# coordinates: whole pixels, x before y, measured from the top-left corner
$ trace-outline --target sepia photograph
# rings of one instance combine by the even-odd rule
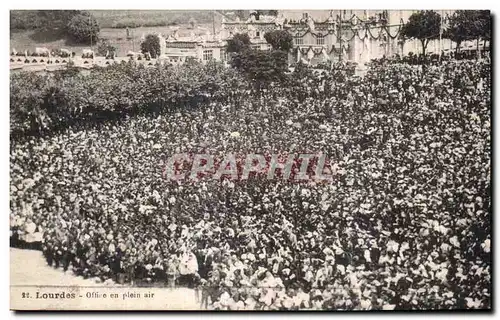
[[[220,10],[11,10],[10,14],[9,134],[10,310],[380,311],[492,311],[492,298],[492,13],[488,10],[344,10],[246,9]]]

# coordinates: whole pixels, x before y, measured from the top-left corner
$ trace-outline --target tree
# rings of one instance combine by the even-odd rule
[[[287,52],[293,48],[293,39],[290,33],[284,30],[276,30],[265,33],[264,37],[267,42],[272,46],[273,50],[278,50],[285,51]]]
[[[425,52],[429,41],[435,39],[439,38],[440,30],[441,16],[437,12],[430,10],[426,10],[424,11],[420,11],[411,15],[407,23],[403,25],[401,31],[401,35],[405,38],[413,39],[417,39],[421,41],[422,47],[422,52],[425,62]]]
[[[477,13],[478,21],[477,19],[478,23],[477,27],[479,31],[478,34],[482,39],[486,40],[490,40],[491,38],[491,31],[492,27],[491,12],[488,10],[479,10]]]
[[[10,13],[10,21],[11,29],[41,29],[46,30],[57,29],[61,29],[65,30],[70,20],[76,15],[82,12],[79,10],[12,10]]]
[[[491,38],[491,21],[490,12],[487,10],[458,10],[449,18],[449,26],[443,35],[445,37],[457,43],[457,52],[462,41],[473,40],[478,40],[479,44],[479,39],[488,40]]]
[[[241,20],[245,20],[246,19],[248,14],[247,14],[246,10],[236,10],[235,12],[235,16]]]
[[[265,51],[248,49],[235,54],[231,60],[231,66],[236,69],[253,83],[258,92],[262,88],[274,82],[281,82],[286,78],[287,64],[287,52],[278,50],[269,51]]]
[[[450,18],[448,23],[448,27],[443,33],[443,37],[452,41],[456,43],[456,52],[458,52],[462,42],[470,39],[469,33],[467,29],[467,24],[464,24],[463,15],[457,11]]]
[[[141,44],[141,52],[145,54],[145,53],[149,52],[152,58],[155,58],[161,54],[161,48],[160,39],[158,35],[152,34],[150,34],[146,36],[144,40]]]
[[[190,29],[194,29],[196,25],[197,22],[196,21],[192,16],[189,20],[189,27]]]
[[[463,25],[466,30],[469,39],[490,39],[491,35],[491,16],[489,10],[459,10],[456,12],[457,20]]]
[[[227,41],[227,52],[239,53],[249,48],[250,46],[250,39],[248,35],[249,34],[235,34],[232,38]]]
[[[39,19],[45,23],[42,27],[49,29],[52,28],[60,28],[65,29],[68,24],[72,18],[80,14],[91,14],[87,12],[83,12],[79,10],[38,10],[38,15],[37,13]]]
[[[101,39],[98,44],[97,49],[97,55],[106,57],[106,58],[114,56],[117,50],[117,48],[111,45],[111,43],[106,39]]]
[[[444,32],[443,36],[455,42],[456,44],[456,51],[458,52],[461,42],[471,40],[477,40],[478,50],[479,55],[479,39],[488,40],[491,38],[491,18],[489,10],[457,10],[449,19],[448,27]]]
[[[75,41],[79,43],[90,43],[94,41],[97,41],[100,29],[97,21],[91,13],[84,11],[72,17],[69,22],[67,26],[67,31],[69,36]]]
[[[260,17],[260,15],[275,16],[275,17],[278,16],[278,10],[257,10],[257,13]]]
[[[27,30],[39,28],[40,24],[37,18],[37,14],[35,10],[10,10],[10,30]]]
[[[293,79],[301,80],[303,79],[307,79],[313,75],[311,68],[302,62],[302,60],[300,60],[295,67],[293,73],[294,76]]]
[[[474,24],[473,33],[476,37],[477,41],[477,49],[478,57],[480,57],[480,53],[479,40],[482,39],[485,41],[491,39],[491,31],[492,25],[491,18],[491,14],[489,10],[479,10],[475,12],[475,17],[478,18],[474,20]]]
[[[274,17],[278,16],[278,10],[268,10],[268,15],[272,16],[276,16]]]
[[[471,39],[475,39],[477,44],[477,48],[478,58],[480,55],[480,50],[479,43],[480,39],[487,40],[491,39],[491,16],[489,10],[462,10],[466,11],[461,14],[464,20],[463,23],[467,25],[468,35]]]

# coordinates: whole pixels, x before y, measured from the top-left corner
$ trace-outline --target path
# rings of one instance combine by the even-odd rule
[[[65,272],[61,269],[56,269],[47,265],[41,251],[10,248],[10,284],[17,287],[20,286],[61,286],[65,287],[72,286],[104,286],[90,279],[75,276],[71,271]],[[177,310],[198,309],[199,305],[196,303],[194,290],[186,288],[177,288],[173,289],[165,288],[149,288],[149,291],[155,292],[162,297],[162,301],[166,301],[163,308]],[[124,288],[119,290],[124,292],[138,289],[136,288]],[[109,285],[110,288],[116,288],[116,285]]]

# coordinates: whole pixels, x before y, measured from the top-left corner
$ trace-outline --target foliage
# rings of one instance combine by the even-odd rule
[[[489,40],[491,37],[491,16],[489,10],[460,10],[456,12],[462,21],[463,20],[462,24],[467,24],[467,32],[468,36],[472,39],[484,39]]]
[[[257,14],[259,15],[276,16],[274,17],[278,16],[278,10],[257,10]]]
[[[452,41],[456,43],[456,51],[458,51],[461,43],[465,41],[470,39],[467,29],[467,25],[466,21],[462,19],[464,17],[456,12],[449,18],[449,25],[447,29],[443,33],[443,37]]]
[[[81,11],[77,10],[11,10],[10,15],[10,23],[11,29],[20,29],[24,30],[39,29],[65,29],[68,23],[75,15],[80,14]]]
[[[288,67],[288,52],[293,46],[291,35],[287,31],[277,30],[265,34],[266,41],[271,44],[273,50],[269,52],[268,51],[254,50],[249,48],[250,41],[247,35],[236,34],[231,45],[228,42],[228,52],[235,53],[230,61],[231,65],[245,76],[258,90],[272,83],[284,81]]]
[[[481,39],[489,40],[491,37],[491,18],[489,10],[458,10],[449,18],[449,27],[444,32],[443,36],[457,43],[457,51],[462,41]]]
[[[193,18],[191,17],[188,22],[189,23],[189,27],[192,29],[194,29],[196,25],[197,21]]]
[[[10,30],[27,30],[34,29],[38,28],[41,24],[37,18],[37,14],[35,10],[10,10]]]
[[[195,63],[169,68],[159,65],[152,68],[143,68],[133,62],[122,63],[103,68],[92,69],[88,76],[71,69],[51,74],[42,74],[26,72],[10,74],[10,115],[11,133],[15,136],[51,131],[69,126],[75,123],[85,123],[117,118],[136,113],[163,112],[187,106],[194,107],[208,101],[213,97],[223,97],[228,95],[235,83],[245,83],[243,79],[235,72],[215,62],[205,64]]]
[[[59,48],[52,51],[51,55],[56,57],[67,58],[71,56],[71,53],[67,51],[64,51]]]
[[[97,40],[98,38],[100,29],[97,20],[88,12],[83,12],[72,17],[67,26],[67,31],[69,36],[75,41],[79,43],[83,43],[87,44]]]
[[[235,16],[241,20],[245,20],[248,16],[248,14],[247,10],[235,10]]]
[[[421,41],[423,54],[425,57],[425,51],[430,40],[439,38],[440,30],[441,16],[437,12],[430,10],[426,10],[424,11],[420,11],[412,14],[409,19],[407,23],[402,27],[401,32],[401,36],[404,38],[412,39],[417,39]]]
[[[194,65],[201,65],[201,63],[197,58],[192,56],[187,56],[184,64],[185,66]]]
[[[273,30],[275,31],[266,32],[264,36],[265,40],[271,45],[274,50],[279,50],[288,52],[289,51],[293,48],[293,40],[292,35],[288,32],[284,30]]]
[[[293,73],[294,73],[295,78],[307,78],[312,76],[312,70],[309,66],[305,64],[301,61],[299,61],[296,65]]]
[[[160,39],[158,35],[152,34],[150,34],[146,36],[144,40],[141,44],[141,52],[145,54],[145,53],[149,52],[152,58],[155,58],[161,54],[161,50]]]
[[[250,46],[250,39],[248,35],[249,34],[243,33],[245,34],[236,34],[230,39],[228,39],[227,44],[227,52],[232,53],[238,53],[248,49]]]
[[[109,40],[105,39],[100,39],[97,48],[97,56],[103,56],[105,57],[112,56],[117,52],[117,48],[110,43]]]
[[[138,28],[144,25],[140,24],[142,23],[132,20],[127,20],[125,21],[121,21],[113,23],[112,28],[122,29],[129,28]]]
[[[59,28],[64,29],[72,19],[76,16],[80,14],[87,14],[87,12],[83,12],[79,10],[38,10],[38,16],[44,24],[42,27],[49,29]]]
[[[257,89],[260,89],[274,82],[279,82],[285,79],[285,74],[288,70],[287,65],[287,52],[284,51],[274,50],[270,52],[266,51],[248,49],[235,54],[231,60],[231,65],[245,76],[248,80],[252,82]]]
[[[477,35],[482,38],[487,40],[491,40],[492,20],[491,12],[488,10],[481,10],[477,12],[478,21],[477,28],[478,32],[479,31]]]

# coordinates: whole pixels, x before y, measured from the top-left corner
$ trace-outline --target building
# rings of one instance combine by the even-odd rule
[[[264,37],[265,33],[271,31],[283,28],[283,21],[276,17],[270,16],[259,15],[255,12],[252,12],[246,21],[240,21],[239,17],[232,21],[227,21],[223,18],[222,22],[221,39],[226,40],[232,38],[233,35],[240,33],[247,33],[250,39],[251,45],[254,49],[265,50],[270,50],[271,46],[266,41]]]
[[[316,64],[327,61],[334,60],[340,50],[340,45],[338,37],[338,24],[332,11],[324,20],[315,19],[307,12],[302,12],[302,18],[298,20],[292,18],[288,19],[284,18],[284,24],[283,28],[289,32],[293,38],[294,50],[290,55],[290,62],[297,62],[301,61],[305,63]]]
[[[211,34],[207,32],[203,35],[197,35],[193,32],[188,36],[180,36],[176,30],[174,33],[162,41],[163,44],[161,50],[160,58],[164,61],[173,64],[181,64],[190,59],[195,59],[202,62],[207,62],[211,60],[222,61],[227,61],[226,42],[221,40],[219,36]]]
[[[274,30],[286,30],[293,35],[294,47],[289,59],[291,63],[300,61],[310,64],[333,61],[348,61],[355,62],[361,65],[375,58],[380,58],[384,56],[406,55],[411,52],[419,54],[422,50],[419,40],[401,41],[398,37],[403,25],[415,10],[307,10],[303,11],[289,10],[280,10],[277,17],[265,16],[259,16],[256,12],[252,12],[248,20],[222,21],[221,39],[227,40],[237,33],[248,33],[254,47],[263,50],[271,49],[263,37],[266,32]],[[439,52],[439,48],[451,50],[453,46],[452,42],[447,39],[432,40],[427,47],[427,52]],[[440,11],[441,16],[449,15],[453,11]]]
[[[400,33],[403,25],[416,10],[307,10],[303,11],[287,10],[280,10],[277,16],[271,16],[261,15],[256,11],[251,12],[248,19],[242,21],[237,16],[234,20],[222,19],[221,30],[217,35],[210,34],[208,30],[203,34],[180,35],[177,31],[162,41],[161,59],[173,64],[183,63],[188,59],[192,58],[204,62],[211,60],[227,62],[227,54],[225,48],[228,40],[238,33],[248,33],[253,49],[270,50],[271,46],[266,41],[264,37],[265,33],[274,30],[285,30],[293,36],[293,49],[289,54],[289,64],[300,62],[313,65],[338,61],[348,61],[357,63],[360,68],[372,59],[397,55],[403,56],[413,53],[417,54],[422,52],[422,47],[419,40],[400,40]],[[455,49],[455,44],[448,39],[435,39],[428,44],[426,52],[431,53],[437,53],[441,50],[447,52]],[[452,15],[453,11],[439,11],[446,23],[446,16]]]

